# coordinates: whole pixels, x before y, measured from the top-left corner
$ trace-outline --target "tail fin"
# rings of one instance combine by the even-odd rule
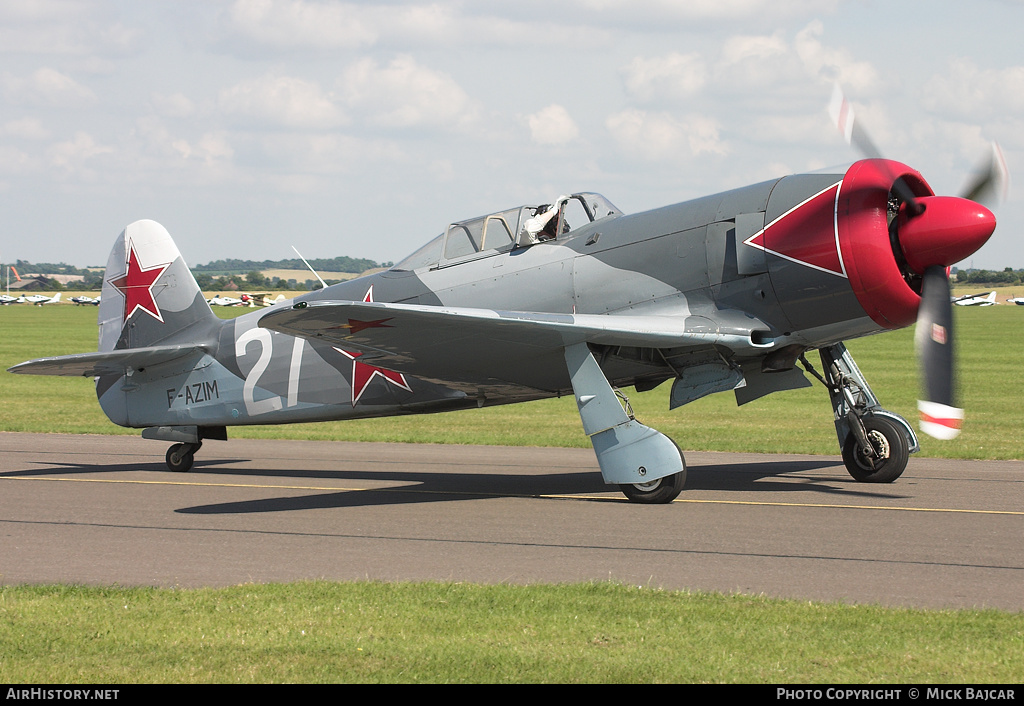
[[[175,335],[199,322],[219,322],[206,302],[195,280],[166,229],[155,221],[141,220],[129,225],[118,237],[109,256],[100,299],[99,318],[99,348],[101,352],[154,345],[172,339]]]
[[[58,303],[61,299],[62,292],[58,292],[50,299],[51,303]]]

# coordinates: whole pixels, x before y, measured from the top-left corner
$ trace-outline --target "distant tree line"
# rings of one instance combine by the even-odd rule
[[[95,267],[94,270],[99,270],[99,272],[93,272],[86,268],[80,268],[62,263],[55,264],[51,263],[33,263],[19,259],[13,265],[16,271],[21,275],[30,274],[50,274],[73,275],[82,275],[87,276],[91,274],[99,278],[104,267]],[[5,266],[10,263],[4,263]]]
[[[195,272],[203,272],[223,274],[235,274],[277,269],[307,270],[306,266],[300,258],[273,261],[269,260],[258,261],[235,259],[225,259],[213,261],[204,265],[197,265],[190,268]],[[380,264],[370,259],[342,256],[333,258],[321,258],[309,260],[310,266],[319,272],[330,272],[361,273],[367,270],[390,265],[391,263]]]
[[[16,272],[22,277],[30,274],[83,276],[83,281],[72,281],[65,285],[56,280],[50,280],[43,285],[43,289],[54,290],[90,291],[100,289],[102,285],[102,268],[87,269],[61,263],[33,263],[20,259],[12,264]],[[6,268],[1,272],[2,278],[1,284],[6,284],[8,274]],[[4,268],[8,267],[8,263],[4,263]],[[14,279],[13,272],[10,278]]]
[[[1000,271],[996,271],[980,269],[962,270],[956,271],[956,283],[962,283],[984,285],[1018,285],[1024,282],[1024,270],[1015,270],[1009,266]]]
[[[265,277],[262,270],[280,269],[309,271],[301,259],[293,259],[256,261],[236,259],[223,259],[190,268],[200,288],[204,290],[219,290],[232,283],[240,289],[310,290],[319,288],[322,284],[311,274],[307,279],[285,279]],[[15,270],[23,276],[27,274],[60,275],[79,275],[83,277],[83,281],[73,281],[65,285],[52,279],[44,288],[56,290],[85,290],[92,291],[101,289],[103,280],[103,267],[80,268],[62,263],[34,263],[18,259],[14,264]],[[392,266],[392,262],[378,263],[370,259],[343,256],[334,258],[322,258],[310,260],[310,265],[318,272],[341,272],[358,274],[370,269]],[[328,284],[333,284],[340,280],[326,279]]]
[[[260,271],[254,270],[245,275],[231,274],[232,275],[214,276],[209,273],[192,270],[192,273],[200,289],[215,291],[236,288],[240,290],[254,291],[259,290],[290,290],[309,291],[322,287],[318,279],[308,278],[301,281],[295,278],[286,280],[278,277],[266,277]],[[333,284],[341,280],[325,279],[328,284]]]

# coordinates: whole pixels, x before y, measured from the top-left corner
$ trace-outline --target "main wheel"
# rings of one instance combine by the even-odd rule
[[[633,484],[620,484],[619,488],[630,501],[645,504],[662,504],[672,502],[681,492],[685,484],[686,472],[685,468],[680,472],[645,483]]]
[[[853,434],[848,437],[843,448],[843,460],[851,476],[861,482],[885,483],[894,482],[904,471],[909,461],[909,444],[906,436],[896,423],[885,417],[874,416],[863,419],[867,437],[878,457],[872,458],[864,453]]]
[[[169,470],[176,472],[186,472],[190,470],[194,461],[194,452],[195,450],[191,444],[179,443],[171,446],[168,450],[165,459]]]

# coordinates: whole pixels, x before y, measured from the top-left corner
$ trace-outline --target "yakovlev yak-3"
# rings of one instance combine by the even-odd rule
[[[995,230],[995,217],[976,200],[992,189],[1005,170],[998,158],[962,197],[937,196],[917,170],[879,156],[837,93],[832,114],[867,157],[844,170],[790,176],[641,213],[626,215],[597,193],[570,193],[549,204],[521,206],[450,224],[445,231],[387,271],[330,286],[228,321],[215,317],[166,229],[151,220],[132,223],[119,236],[108,259],[99,312],[99,352],[32,360],[9,369],[17,373],[94,376],[100,405],[114,424],[143,429],[142,437],[172,442],[165,459],[170,470],[188,471],[204,439],[226,439],[226,427],[438,412],[573,394],[606,483],[617,485],[631,501],[668,503],[682,491],[686,473],[684,458],[674,441],[634,419],[618,388],[630,385],[643,392],[670,380],[672,409],[713,393],[733,390],[739,405],[780,390],[811,386],[804,370],[825,384],[845,465],[857,481],[891,482],[900,476],[919,440],[905,419],[882,408],[842,341],[916,324],[926,392],[920,404],[922,430],[945,439],[957,435],[963,414],[953,401],[952,318],[947,268],[979,249]],[[820,354],[820,372],[806,358],[813,350]]]

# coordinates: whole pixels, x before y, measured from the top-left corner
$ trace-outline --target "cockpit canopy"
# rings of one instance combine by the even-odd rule
[[[551,204],[525,205],[452,224],[441,234],[394,266],[392,270],[407,271],[439,266],[508,251],[518,245],[529,244],[522,238],[526,221],[546,211]],[[601,195],[593,193],[580,193],[571,195],[557,216],[558,221],[553,230],[559,239],[570,236],[580,229],[602,219],[619,216],[623,213]]]

